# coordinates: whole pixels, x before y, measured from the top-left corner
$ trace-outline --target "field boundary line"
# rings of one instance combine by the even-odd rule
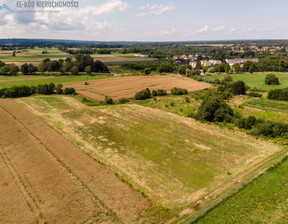
[[[34,214],[38,220],[44,221],[45,220],[41,211],[41,210],[38,205],[35,198],[33,198],[32,194],[28,189],[28,188],[25,183],[24,179],[16,170],[12,164],[11,161],[3,149],[3,147],[0,147],[0,156],[3,161],[5,165],[8,169],[11,174],[23,197],[31,212],[34,213]]]
[[[75,174],[68,166],[66,166],[64,162],[59,158],[34,134],[30,130],[24,123],[19,120],[12,114],[0,105],[0,108],[3,110],[11,117],[21,124],[25,130],[27,130],[36,141],[38,141],[41,146],[60,166],[74,181],[82,187],[82,188],[88,195],[92,201],[98,208],[102,208],[105,212],[107,215],[108,213],[111,218],[112,216],[113,221],[122,223],[122,222],[115,212],[113,211],[104,204],[93,192],[80,177]]]

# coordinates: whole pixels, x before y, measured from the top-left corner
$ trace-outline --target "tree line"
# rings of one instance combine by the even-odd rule
[[[63,59],[51,61],[49,58],[43,60],[37,67],[32,64],[28,64],[26,63],[20,66],[20,67],[14,64],[6,64],[0,60],[0,75],[9,75],[13,76],[18,74],[21,70],[22,75],[34,75],[38,72],[42,73],[43,72],[58,72],[62,75],[66,75],[71,73],[73,75],[77,75],[81,72],[84,72],[89,75],[93,72],[109,72],[108,67],[104,63],[100,61],[96,61],[89,55],[77,54],[74,59],[69,57],[64,60]]]
[[[73,88],[65,88],[63,91],[63,88],[62,84],[55,85],[54,83],[49,83],[51,84],[40,84],[36,86],[24,86],[26,85],[20,86],[15,86],[8,88],[4,88],[0,90],[0,97],[3,98],[17,98],[30,96],[34,94],[49,95],[55,94],[62,95],[60,94],[68,95],[72,95],[76,93],[75,89]]]

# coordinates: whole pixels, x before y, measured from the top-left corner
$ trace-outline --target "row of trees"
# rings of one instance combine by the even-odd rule
[[[134,97],[135,100],[142,100],[151,98],[153,95],[153,97],[158,96],[163,96],[167,95],[167,91],[162,89],[154,90],[153,90],[151,94],[151,92],[149,88],[147,88],[141,91],[136,93]],[[186,89],[184,89],[175,87],[171,90],[171,94],[174,95],[181,95],[188,94],[188,90]]]
[[[65,88],[63,91],[63,87],[62,84],[55,85],[54,83],[49,83],[51,84],[42,84],[35,86],[30,86],[32,87],[26,86],[16,86],[9,88],[4,88],[0,90],[0,97],[3,98],[12,98],[25,97],[30,96],[36,93],[39,94],[46,95],[59,94],[57,95],[63,94],[68,95],[72,95],[76,93],[74,88]]]
[[[44,60],[40,63],[38,67],[34,66],[33,64],[29,64],[25,63],[19,67],[14,64],[6,64],[0,60],[0,75],[17,75],[20,71],[24,75],[33,75],[37,72],[58,72],[62,75],[65,75],[69,73],[73,75],[77,75],[81,72],[84,72],[89,75],[93,72],[109,72],[108,68],[105,64],[100,61],[96,61],[89,55],[77,54],[75,56],[75,60],[70,57],[66,58],[65,60],[61,59],[57,61],[56,60],[52,61],[48,58]]]

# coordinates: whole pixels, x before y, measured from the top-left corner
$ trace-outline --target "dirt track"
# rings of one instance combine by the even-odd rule
[[[211,85],[206,83],[200,82],[187,78],[180,76],[134,76],[130,77],[123,77],[111,79],[95,80],[88,81],[89,85],[84,85],[85,82],[80,82],[68,83],[64,84],[64,87],[72,87],[76,89],[76,92],[84,95],[87,97],[99,100],[103,100],[105,96],[109,96],[114,99],[118,99],[122,97],[130,98],[134,97],[135,93],[143,89],[148,88],[151,90],[164,89],[170,92],[171,89],[175,87],[188,89],[186,90],[191,91],[196,91],[211,87]]]
[[[51,223],[113,223],[117,222],[128,223],[142,222],[138,213],[148,208],[149,202],[123,182],[110,171],[92,159],[41,120],[11,100],[0,100],[0,133],[1,137],[0,146],[0,223],[42,223],[46,222]]]

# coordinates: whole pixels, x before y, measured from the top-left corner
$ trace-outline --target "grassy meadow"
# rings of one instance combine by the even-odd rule
[[[242,96],[243,102],[241,102],[240,107],[233,104],[234,99],[232,99],[230,104],[232,105],[233,109],[239,113],[242,117],[254,116],[257,118],[261,118],[266,120],[270,120],[276,122],[281,122],[288,123],[288,102],[286,101],[272,100],[262,97],[264,98],[253,98]]]
[[[95,159],[108,166],[118,175],[149,198],[167,208],[173,209],[196,205],[194,203],[228,183],[233,184],[235,179],[255,166],[260,163],[266,158],[280,151],[283,147],[259,140],[243,134],[218,127],[200,123],[195,120],[157,109],[133,104],[107,106],[89,107],[78,101],[75,97],[59,96],[36,96],[16,100],[40,116],[52,126]]]
[[[279,79],[280,83],[281,84],[276,86],[271,85],[271,86],[265,84],[265,79],[266,75],[274,72],[268,72],[264,73],[260,73],[248,74],[249,73],[243,74],[233,74],[229,75],[232,76],[234,81],[236,81],[241,80],[245,82],[245,84],[252,88],[262,89],[260,90],[268,91],[272,89],[277,89],[288,88],[288,73],[274,73]],[[217,75],[207,76],[204,78],[207,80],[214,80],[215,78],[222,79],[229,74],[215,74]]]
[[[85,82],[87,80],[87,76],[50,76],[32,75],[28,75],[26,76],[0,76],[0,89],[3,88],[8,88],[14,86],[22,86],[20,85],[35,86],[41,84],[48,84],[50,83],[59,84],[71,82],[76,82],[81,81]],[[95,76],[88,76],[88,80],[103,79],[109,78],[113,78],[113,76],[105,75],[99,75]]]
[[[268,223],[288,223],[288,183],[287,181],[288,177],[288,161],[286,160],[285,162],[261,176],[244,189],[225,202],[214,209],[203,218],[196,223],[201,224],[216,224],[229,223],[233,224]]]
[[[63,52],[56,48],[37,48],[35,49],[30,49],[18,50],[16,51],[16,56],[14,57],[12,56],[13,52],[13,51],[10,50],[0,51],[0,60],[8,64],[15,63],[16,65],[20,65],[26,63],[31,63],[35,65],[37,65],[45,59],[48,58],[52,60],[66,59],[70,55],[64,52]],[[42,54],[42,51],[47,51],[47,54]],[[18,51],[21,53],[17,53]]]

